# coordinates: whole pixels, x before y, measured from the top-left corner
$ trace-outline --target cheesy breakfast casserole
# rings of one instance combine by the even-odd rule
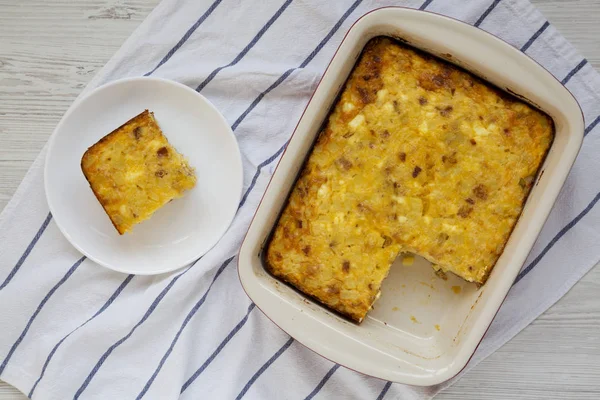
[[[381,284],[396,257],[404,251],[419,254],[443,270],[452,272],[468,281],[483,284],[501,253],[521,212],[535,177],[553,140],[554,125],[548,116],[457,67],[388,38],[378,37],[368,43],[351,74],[299,176],[267,245],[265,257],[267,269],[274,275],[338,312],[358,322],[362,321],[379,294]]]
[[[134,225],[148,219],[153,213],[173,199],[181,197],[185,191],[194,187],[196,183],[195,174],[185,158],[171,145],[163,134],[152,113],[146,110],[103,138],[87,150],[81,159],[81,168],[92,190],[117,230],[121,235],[131,230]]]

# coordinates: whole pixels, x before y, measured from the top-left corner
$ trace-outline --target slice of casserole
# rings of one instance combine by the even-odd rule
[[[416,253],[471,282],[484,283],[502,251],[519,216],[537,172],[553,140],[553,123],[548,116],[455,66],[386,38],[375,38],[368,43],[346,84],[298,179],[268,244],[265,259],[268,271],[347,317],[360,322],[378,297],[380,286],[395,258],[402,252]]]
[[[154,118],[154,114],[146,110],[100,140],[86,151],[81,161],[81,168],[94,193],[120,235],[130,231],[134,225],[149,218],[153,213],[171,200],[182,196],[185,191],[194,187],[196,180],[193,170],[183,156],[170,145]]]

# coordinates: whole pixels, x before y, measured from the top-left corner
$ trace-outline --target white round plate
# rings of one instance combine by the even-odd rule
[[[157,274],[175,270],[192,262],[212,248],[226,231],[235,215],[240,199],[243,182],[242,162],[236,139],[225,119],[209,101],[193,90],[176,82],[154,78],[130,78],[113,82],[99,88],[74,103],[61,120],[51,137],[45,164],[45,190],[50,210],[60,230],[75,247],[89,258],[101,265],[117,271],[136,274]],[[119,235],[93,193],[81,170],[80,163],[84,152],[101,138],[146,109],[151,111],[170,143],[187,158],[196,171],[197,183],[193,189],[158,210],[150,219],[135,226],[131,232]]]

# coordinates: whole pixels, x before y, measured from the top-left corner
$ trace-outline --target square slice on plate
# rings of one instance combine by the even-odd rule
[[[131,230],[134,225],[148,219],[157,210],[173,199],[181,197],[185,191],[194,187],[196,183],[194,171],[183,156],[170,144],[158,125],[152,112],[146,110],[101,139],[86,151],[81,161],[81,168],[94,193],[119,233],[123,234]]]

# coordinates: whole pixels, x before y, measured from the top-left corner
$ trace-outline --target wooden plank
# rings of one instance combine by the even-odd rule
[[[3,209],[61,117],[82,89],[154,7],[159,0],[56,0],[49,3],[42,0],[27,0],[16,2],[9,0],[0,0],[0,170],[0,209]]]
[[[0,0],[0,210],[4,208],[61,117],[83,88],[155,6],[160,0],[54,0],[50,2],[42,0]],[[0,381],[0,400],[22,400],[27,398],[14,388]]]

